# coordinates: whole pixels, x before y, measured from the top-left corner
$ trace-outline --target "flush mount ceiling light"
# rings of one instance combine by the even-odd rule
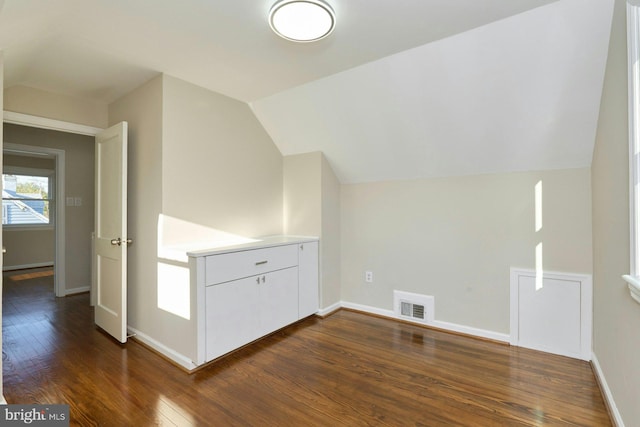
[[[282,0],[275,3],[270,10],[269,17],[269,23],[274,32],[285,39],[298,42],[310,42],[319,40],[328,36],[333,30],[335,26],[335,14],[330,5],[320,0]]]

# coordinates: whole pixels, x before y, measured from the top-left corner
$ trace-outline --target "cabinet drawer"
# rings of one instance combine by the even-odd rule
[[[208,286],[265,273],[298,265],[298,245],[287,245],[275,247],[207,256],[206,258],[205,279],[205,285]]]

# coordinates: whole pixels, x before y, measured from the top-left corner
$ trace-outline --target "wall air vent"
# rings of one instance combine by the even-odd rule
[[[433,322],[434,318],[434,297],[394,290],[394,311],[397,317],[408,320],[426,324]]]
[[[415,318],[419,319],[424,320],[424,314],[425,310],[423,305],[415,304],[405,301],[401,301],[401,315]]]

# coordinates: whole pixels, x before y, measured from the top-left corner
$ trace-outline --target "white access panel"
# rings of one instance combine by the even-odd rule
[[[591,325],[592,309],[590,276],[543,272],[541,281],[536,279],[535,271],[512,269],[511,280],[511,344],[547,352],[585,360],[591,360]]]

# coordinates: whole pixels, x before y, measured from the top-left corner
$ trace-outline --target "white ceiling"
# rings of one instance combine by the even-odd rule
[[[590,164],[613,0],[329,0],[337,13],[337,28],[329,38],[313,44],[294,44],[271,33],[266,18],[272,0],[0,0],[0,49],[5,51],[5,87],[20,85],[109,103],[162,72],[249,103],[283,154],[323,150],[343,182],[351,182],[506,171],[586,166]]]
[[[591,165],[606,60],[613,2],[600,0],[562,0],[497,22],[386,57],[253,102],[252,108],[283,154],[287,155],[319,150],[324,152],[342,183],[467,175],[489,173],[587,167]]]

